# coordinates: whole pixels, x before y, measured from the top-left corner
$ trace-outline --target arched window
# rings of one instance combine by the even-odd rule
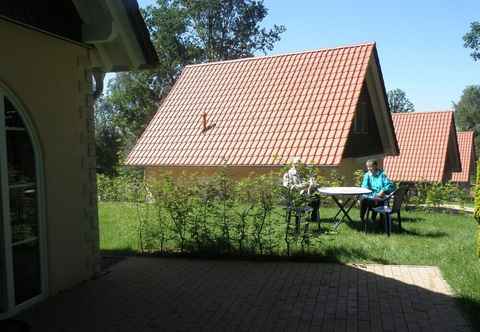
[[[12,94],[0,85],[0,213],[1,254],[0,285],[0,315],[10,315],[23,306],[43,297],[46,291],[45,243],[45,238],[43,220],[43,191],[41,178],[41,155],[38,142],[25,112],[21,109],[21,105]]]

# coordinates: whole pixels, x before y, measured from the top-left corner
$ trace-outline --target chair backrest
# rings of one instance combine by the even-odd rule
[[[400,211],[401,207],[402,204],[405,198],[408,191],[408,187],[402,186],[395,191],[393,198],[392,211],[392,212],[396,212]]]

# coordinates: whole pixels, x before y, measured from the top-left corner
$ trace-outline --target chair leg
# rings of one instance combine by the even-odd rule
[[[365,233],[367,233],[368,228],[368,224],[370,220],[372,220],[373,217],[375,212],[370,208],[368,208],[365,216],[364,221]]]
[[[385,216],[386,220],[385,221],[387,225],[387,231],[389,237],[391,233],[392,224],[392,220],[390,212],[389,214],[388,212]]]
[[[388,229],[388,214],[381,214],[381,216],[383,220],[385,232],[386,233],[389,235],[390,235]]]

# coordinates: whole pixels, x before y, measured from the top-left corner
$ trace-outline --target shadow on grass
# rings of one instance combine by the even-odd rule
[[[402,216],[402,223],[404,222],[411,223],[415,223],[425,221],[426,219],[422,217],[408,217]],[[394,217],[394,223],[396,219]]]
[[[402,217],[402,228],[401,230],[396,220],[393,220],[392,229],[392,235],[406,235],[422,237],[436,238],[440,238],[448,236],[448,233],[440,231],[423,232],[419,232],[411,230],[406,229],[403,224],[404,220]],[[377,219],[375,222],[369,220],[367,223],[367,234],[385,234],[386,236],[384,222]],[[342,223],[351,229],[355,230],[359,232],[364,232],[363,223],[359,221],[349,222],[351,221]],[[413,219],[416,221],[419,219]]]
[[[418,232],[416,232],[418,231],[408,230],[402,227],[402,232],[400,233],[407,235],[423,237],[438,238],[442,238],[448,236],[448,233],[441,231]]]

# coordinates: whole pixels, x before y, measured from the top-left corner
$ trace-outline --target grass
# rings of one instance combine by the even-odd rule
[[[343,223],[336,234],[321,234],[315,237],[314,250],[316,256],[319,260],[344,262],[419,265],[432,265],[440,268],[444,277],[455,292],[462,307],[473,323],[475,328],[480,330],[480,318],[478,314],[480,310],[480,260],[475,254],[475,241],[477,226],[471,215],[453,214],[445,214],[421,211],[406,211],[403,215],[403,232],[399,233],[394,226],[393,235],[389,238],[380,230],[371,225],[368,235],[360,231],[360,222]],[[133,252],[138,251],[138,237],[135,206],[127,203],[100,203],[99,209],[100,225],[100,244],[102,250],[112,251]],[[327,218],[336,210],[321,208],[322,218]],[[350,215],[354,218],[358,216],[358,211],[352,211]]]
[[[137,213],[134,205],[129,203],[99,203],[99,210],[100,236],[100,249],[106,251],[135,252],[139,250],[138,231],[136,219],[137,217]]]
[[[464,205],[466,207],[474,208],[475,207],[475,203],[473,202],[465,202]]]

